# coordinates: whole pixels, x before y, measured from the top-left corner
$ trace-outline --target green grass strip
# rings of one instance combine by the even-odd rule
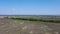
[[[32,21],[36,21],[47,22],[59,23],[60,23],[60,20],[47,20],[39,19],[27,18],[12,18],[10,19],[21,20],[25,20]]]

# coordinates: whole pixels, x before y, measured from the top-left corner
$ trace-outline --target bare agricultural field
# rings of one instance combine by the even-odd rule
[[[46,22],[34,21],[23,20],[19,20],[11,19],[9,18],[12,18],[12,16],[8,16],[9,17],[5,16],[7,17],[3,16],[3,18],[0,18],[0,34],[60,34],[60,23],[56,23]],[[14,17],[15,17],[14,15],[13,18]],[[18,16],[17,15],[17,17],[18,17]],[[36,16],[36,18],[37,18],[37,17]]]

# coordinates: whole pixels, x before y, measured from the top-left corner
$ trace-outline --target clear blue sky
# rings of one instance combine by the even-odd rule
[[[60,0],[0,0],[0,15],[60,15]]]

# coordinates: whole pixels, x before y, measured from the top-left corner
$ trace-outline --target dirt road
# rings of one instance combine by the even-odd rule
[[[24,21],[18,20],[20,21],[9,19],[0,19],[0,34],[60,34],[60,24],[56,23],[58,24],[54,23],[55,24],[51,23],[47,23],[37,22],[26,21]]]

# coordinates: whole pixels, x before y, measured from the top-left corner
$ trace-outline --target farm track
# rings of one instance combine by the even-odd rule
[[[3,18],[1,19],[0,17],[0,34],[60,34],[60,23],[47,23],[37,22],[27,21],[17,20],[7,19]]]

